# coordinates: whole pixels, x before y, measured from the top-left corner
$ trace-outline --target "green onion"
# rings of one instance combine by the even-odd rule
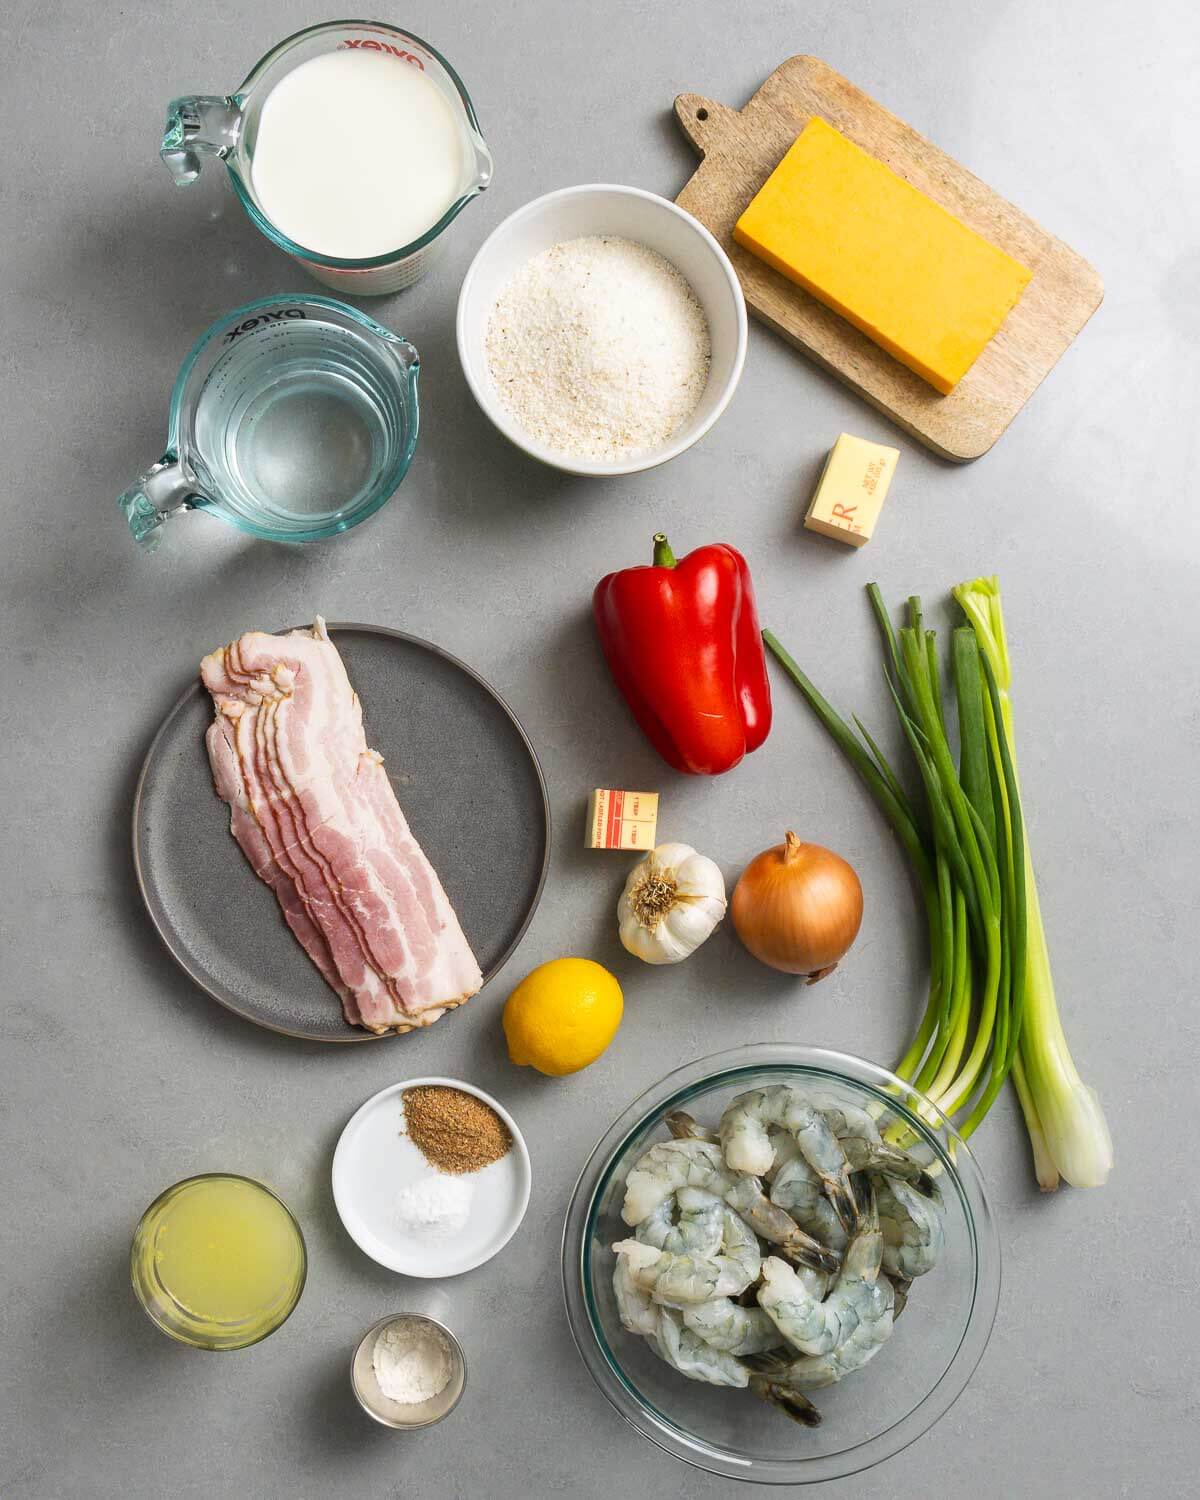
[[[922,790],[915,800],[857,717],[852,729],[825,700],[771,631],[763,639],[858,773],[901,841],[909,857],[924,902],[930,950],[930,987],[921,1023],[894,1071],[928,1096],[968,1137],[982,1121],[1010,1074],[1024,1114],[1039,1183],[1049,1190],[1061,1177],[1078,1186],[1103,1184],[1112,1161],[1111,1143],[1095,1093],[1082,1084],[1070,1058],[1057,1011],[1021,804],[1012,734],[1011,673],[998,588],[994,578],[960,586],[953,592],[970,621],[953,632],[951,662],[959,745],[957,765],[951,748],[935,633],[925,628],[919,597],[909,597],[906,624],[896,629],[875,584],[867,591],[883,640],[885,681]]]
[[[994,687],[992,739],[1011,774],[1012,827],[1019,840],[1013,859],[1020,861],[1027,912],[1024,957],[1024,1021],[1020,1032],[1018,1090],[1035,1150],[1040,1144],[1044,1153],[1038,1179],[1046,1189],[1055,1186],[1049,1164],[1072,1186],[1103,1186],[1114,1162],[1111,1136],[1096,1092],[1082,1082],[1071,1057],[1058,1011],[1031,855],[1019,803],[1011,697],[1011,670],[998,579],[990,576],[959,585],[952,592],[970,622]]]

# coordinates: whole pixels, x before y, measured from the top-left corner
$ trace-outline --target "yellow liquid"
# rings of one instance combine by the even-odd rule
[[[286,1319],[299,1299],[306,1273],[306,1251],[297,1225],[284,1205],[261,1185],[240,1177],[214,1175],[190,1179],[168,1190],[146,1212],[134,1238],[131,1267],[134,1288],[148,1313],[163,1331],[183,1342],[211,1349],[242,1348],[268,1335]]]

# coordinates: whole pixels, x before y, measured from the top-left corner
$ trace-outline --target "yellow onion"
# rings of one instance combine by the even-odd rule
[[[761,853],[746,867],[734,891],[730,908],[733,925],[746,948],[764,964],[787,973],[806,975],[811,984],[829,974],[852,945],[860,927],[863,910],[862,888],[854,869],[839,855],[819,845],[803,843],[789,830],[785,842]]]

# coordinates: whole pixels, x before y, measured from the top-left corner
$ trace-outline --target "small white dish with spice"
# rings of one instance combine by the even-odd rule
[[[703,437],[725,410],[741,375],[747,344],[746,309],[740,285],[726,253],[698,220],[672,202],[644,190],[612,184],[588,184],[548,193],[513,213],[484,241],[463,281],[457,310],[457,347],[468,385],[484,413],[513,444],[550,466],[581,476],[619,476],[644,471],[677,456]]]
[[[335,1205],[346,1231],[365,1254],[395,1272],[423,1279],[460,1275],[488,1261],[512,1238],[524,1217],[532,1187],[528,1149],[511,1115],[492,1097],[470,1084],[446,1077],[425,1077],[392,1084],[364,1102],[343,1130],[333,1157],[332,1182]]]

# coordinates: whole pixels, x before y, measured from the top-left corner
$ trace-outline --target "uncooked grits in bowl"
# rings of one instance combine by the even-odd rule
[[[661,447],[695,410],[708,381],[711,347],[706,317],[689,283],[669,261],[646,246],[618,236],[587,236],[558,243],[532,258],[512,277],[491,311],[486,339],[489,376],[506,412],[532,439],[576,459],[618,461]]]

